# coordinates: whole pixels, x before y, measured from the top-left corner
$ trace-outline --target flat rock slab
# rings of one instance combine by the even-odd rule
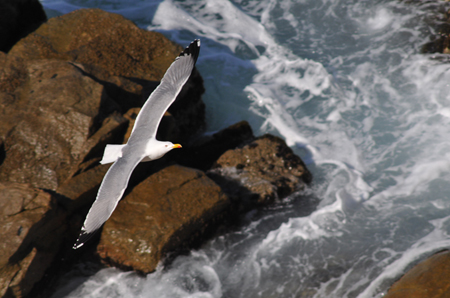
[[[154,174],[135,187],[119,204],[112,216],[106,223],[103,229],[100,242],[97,248],[99,255],[108,262],[123,268],[130,268],[145,273],[154,271],[159,261],[166,253],[174,250],[191,241],[195,234],[203,232],[212,221],[228,207],[230,202],[218,186],[201,171],[176,165],[172,165]]]

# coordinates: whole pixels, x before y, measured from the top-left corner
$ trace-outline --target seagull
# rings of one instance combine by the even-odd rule
[[[107,172],[100,186],[96,199],[87,215],[78,238],[72,249],[81,248],[89,238],[107,221],[114,211],[124,192],[134,168],[141,162],[159,159],[172,149],[181,148],[181,145],[156,140],[157,129],[164,114],[174,101],[191,74],[198,57],[200,48],[200,40],[196,39],[179,55],[167,70],[159,85],[148,98],[137,117],[128,142],[122,145],[114,145],[108,144],[105,149],[101,164],[113,163]]]

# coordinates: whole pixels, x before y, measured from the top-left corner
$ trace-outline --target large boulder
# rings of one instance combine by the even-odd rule
[[[89,158],[101,156],[106,141],[114,143],[122,143],[127,119],[116,121],[117,126],[104,128],[105,122],[112,117],[116,118],[131,108],[142,105],[182,48],[172,43],[161,34],[141,29],[121,16],[96,9],[83,9],[48,21],[13,47],[7,55],[0,52],[0,116],[0,139],[3,139],[4,160],[0,173],[0,181],[30,183],[34,186],[54,190],[61,184],[80,172],[79,166]],[[171,109],[176,129],[172,129],[172,134],[167,136],[170,140],[178,142],[186,140],[204,125],[204,107],[200,95],[204,91],[201,78],[196,70]],[[99,131],[106,137],[98,136]]]
[[[180,163],[201,169],[197,170],[177,165],[171,166],[158,171],[164,161],[159,160],[146,165],[145,163],[138,166],[133,176],[143,176],[143,173],[153,173],[150,177],[139,183],[125,196],[103,228],[100,243],[97,248],[99,255],[109,264],[146,273],[153,271],[158,263],[163,260],[168,252],[175,252],[185,245],[189,246],[196,238],[203,236],[208,226],[213,228],[221,224],[227,215],[236,216],[242,211],[273,202],[275,199],[282,198],[302,188],[311,181],[311,175],[301,160],[280,138],[269,135],[255,138],[248,123],[244,121],[231,126],[179,152],[174,158]]]
[[[81,9],[49,20],[24,39],[20,40],[9,52],[10,55],[19,56],[27,60],[48,59],[52,58],[92,66],[106,70],[109,76],[118,76],[126,78],[133,78],[151,81],[159,81],[176,56],[181,52],[182,48],[168,40],[161,34],[140,29],[134,23],[120,15],[106,12],[99,9]]]
[[[44,60],[24,61],[9,66],[10,68],[24,66],[20,69],[24,75],[24,79],[11,94],[15,100],[11,102],[1,102],[0,106],[5,116],[0,121],[8,131],[5,137],[4,149],[6,153],[6,158],[0,170],[0,180],[31,184],[36,187],[55,190],[59,184],[72,176],[77,170],[80,164],[95,144],[89,147],[90,138],[104,120],[101,116],[104,111],[103,105],[110,106],[114,104],[106,94],[104,86],[82,72],[76,67],[64,61],[42,59]],[[7,81],[9,77],[3,76],[1,81]],[[126,123],[125,119],[117,125]]]
[[[73,62],[81,66],[85,72],[93,76],[107,88],[107,92],[122,108],[122,113],[133,107],[142,105],[164,74],[167,69],[183,48],[173,43],[159,33],[147,31],[139,28],[132,22],[117,14],[110,13],[97,9],[81,9],[62,16],[51,19],[25,38],[21,40],[10,50],[9,54],[28,60],[45,59],[51,58]],[[202,78],[195,70],[170,110],[179,122],[179,130],[178,138],[184,140],[195,131],[204,125],[204,106],[200,96],[204,92]]]
[[[100,256],[108,262],[123,268],[132,269],[145,273],[154,271],[159,261],[169,252],[175,251],[184,245],[189,245],[209,227],[229,206],[230,202],[218,186],[201,171],[176,165],[172,165],[152,175],[138,185],[121,201],[111,217],[106,223],[103,229],[100,242],[97,249]]]
[[[388,290],[388,293],[383,297],[388,298],[445,298],[450,297],[450,251],[442,251],[421,262],[410,270]]]

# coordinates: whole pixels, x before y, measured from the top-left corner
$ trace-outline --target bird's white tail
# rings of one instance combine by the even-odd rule
[[[101,161],[100,162],[101,164],[105,164],[114,162],[120,157],[122,157],[122,148],[126,145],[124,144],[120,145],[112,144],[107,144],[105,148],[103,157]]]

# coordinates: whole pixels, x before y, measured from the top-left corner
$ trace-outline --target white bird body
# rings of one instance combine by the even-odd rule
[[[161,158],[169,151],[172,149],[182,147],[178,144],[174,144],[170,142],[161,142],[157,140],[152,138],[148,142],[146,146],[146,156],[140,162],[146,162]],[[99,162],[102,164],[106,164],[115,162],[118,158],[122,157],[123,153],[122,153],[127,144],[123,144],[119,145],[115,144],[107,144],[105,148],[104,154],[102,160]]]
[[[156,140],[156,133],[160,122],[165,112],[174,101],[191,74],[199,53],[200,40],[195,40],[178,56],[166,72],[160,84],[149,97],[143,106],[137,117],[127,144],[116,145],[108,144],[105,149],[101,164],[113,163],[105,175],[98,192],[97,197],[87,215],[79,236],[73,248],[76,249],[80,247],[108,220],[124,193],[131,175],[138,163],[158,159],[174,148],[181,148],[181,145]]]

